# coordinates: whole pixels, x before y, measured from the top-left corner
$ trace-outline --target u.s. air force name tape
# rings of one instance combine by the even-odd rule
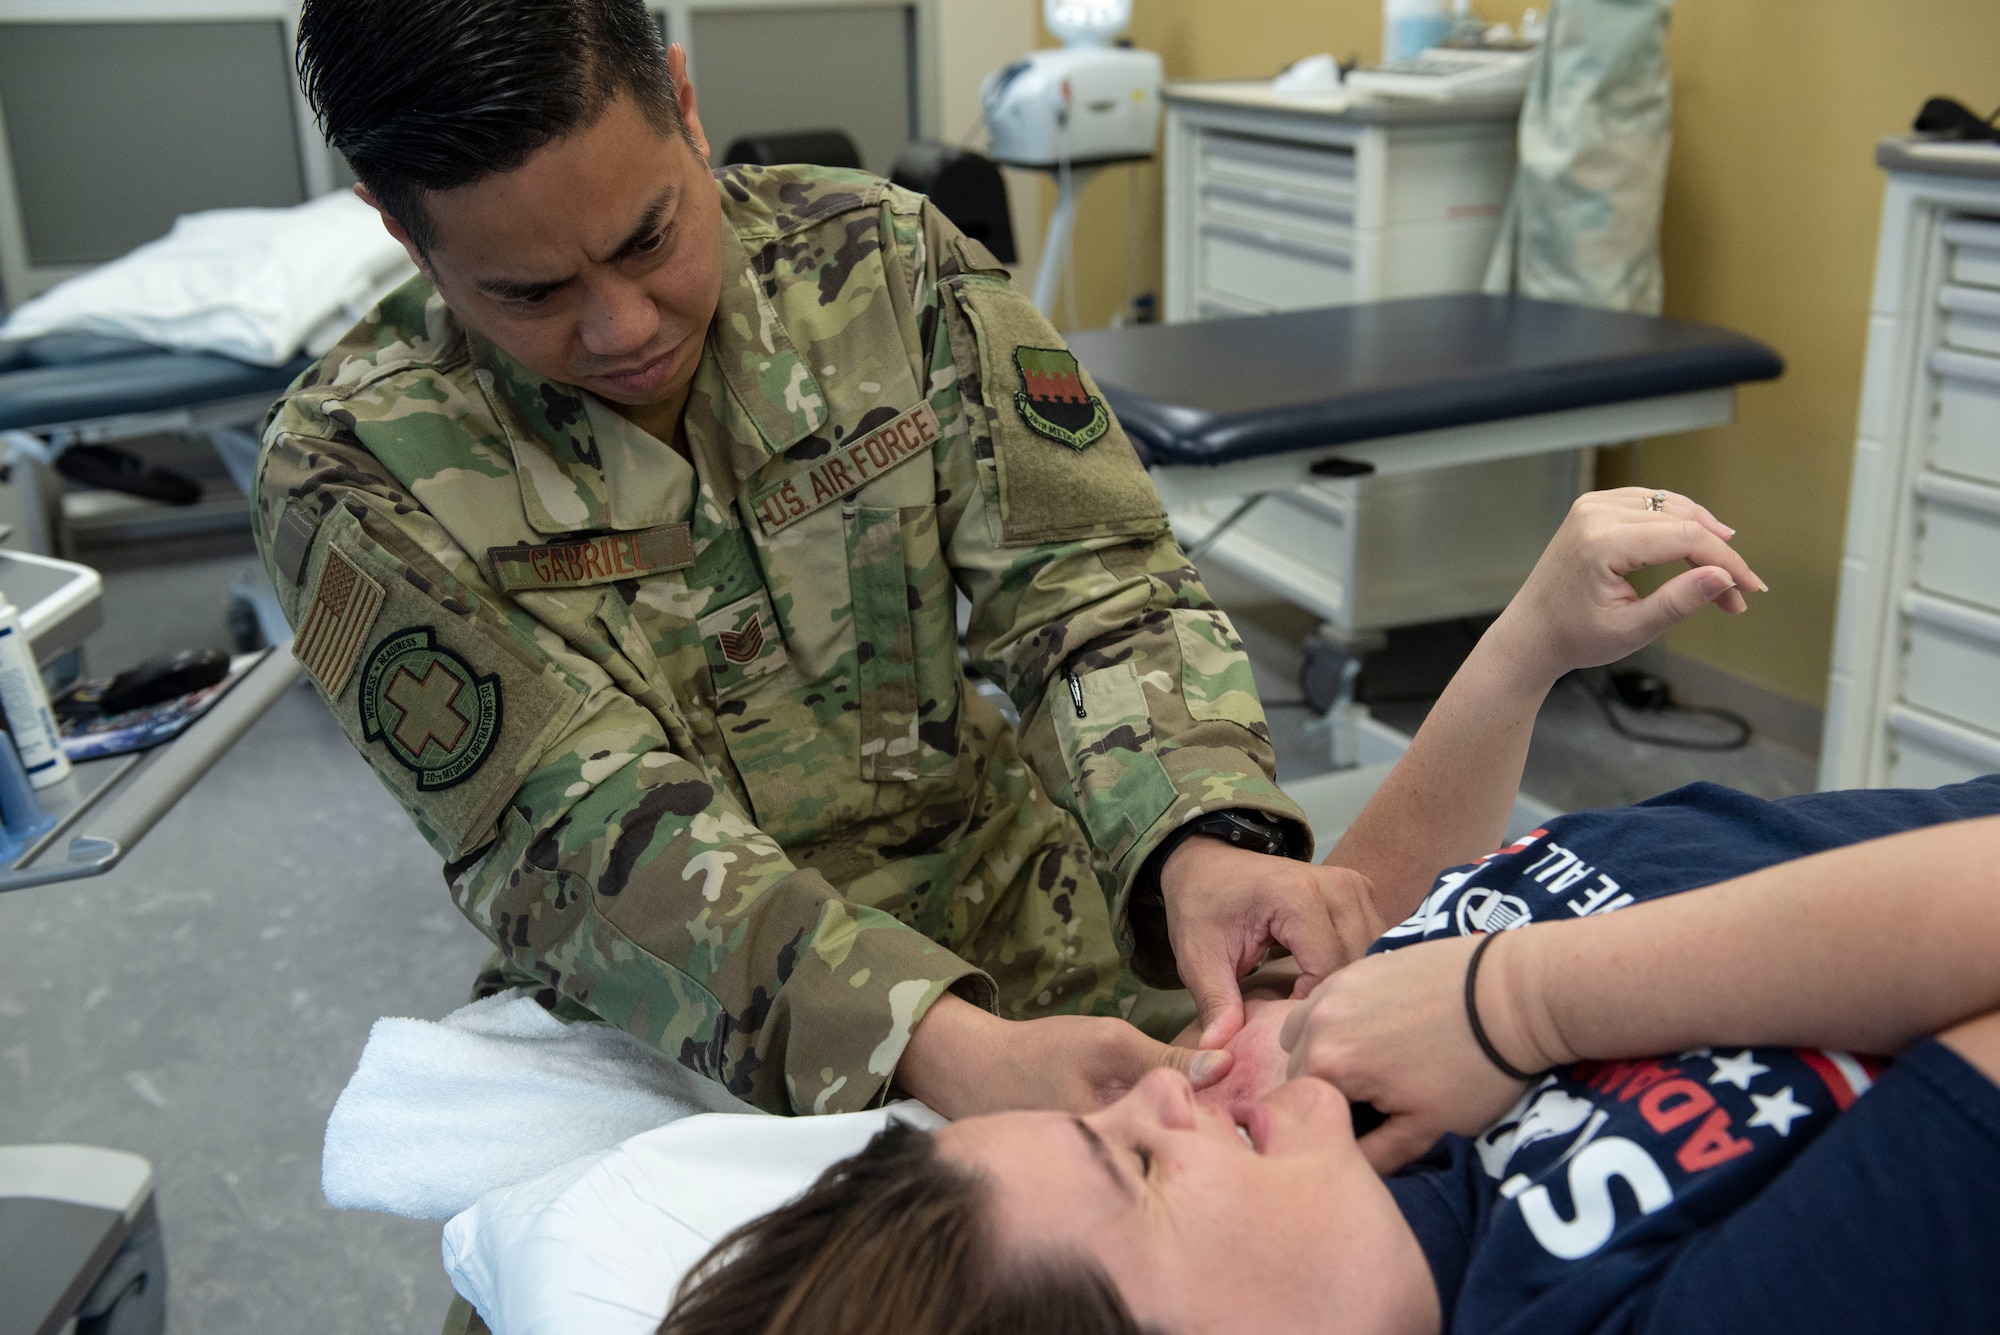
[[[292,651],[331,700],[337,700],[352,672],[362,644],[384,599],[384,590],[335,547],[328,551],[313,603],[295,637]]]
[[[689,523],[675,523],[642,530],[539,544],[521,544],[487,549],[502,587],[508,592],[527,590],[579,588],[688,568],[694,564],[695,556]]]
[[[928,450],[938,437],[940,420],[926,400],[811,466],[763,490],[754,498],[753,505],[766,532],[775,532],[854,491],[876,476]]]

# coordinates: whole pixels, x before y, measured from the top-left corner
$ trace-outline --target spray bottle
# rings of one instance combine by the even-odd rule
[[[71,770],[48,699],[46,690],[16,608],[0,593],[0,706],[23,766],[36,790],[46,788],[67,778]]]

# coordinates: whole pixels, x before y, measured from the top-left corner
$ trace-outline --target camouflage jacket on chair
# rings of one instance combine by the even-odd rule
[[[255,511],[260,549],[296,632],[295,647],[346,732],[441,855],[455,902],[520,971],[772,1110],[853,1111],[882,1096],[914,1024],[947,988],[1012,1016],[1128,1008],[1136,986],[1118,951],[1124,892],[1152,847],[1200,809],[1253,808],[1296,822],[1301,815],[1273,784],[1268,735],[1239,643],[1174,542],[1134,451],[1060,341],[987,254],[914,196],[853,172],[735,167],[722,174],[724,288],[685,412],[690,462],[586,393],[536,378],[461,325],[422,279],[400,288],[286,394],[267,428]],[[962,678],[955,613],[961,594],[970,604],[968,653],[1019,705],[1020,735]]]

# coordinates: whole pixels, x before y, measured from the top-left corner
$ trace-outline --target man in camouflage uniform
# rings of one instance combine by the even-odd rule
[[[1172,540],[1152,486],[1094,386],[990,256],[917,197],[855,172],[742,168],[711,176],[682,55],[665,53],[637,0],[307,0],[300,63],[322,121],[425,274],[384,301],[287,394],[268,423],[255,503],[258,540],[307,667],[346,732],[440,853],[455,902],[501,951],[487,986],[530,985],[550,1004],[618,1024],[760,1106],[787,1112],[853,1111],[898,1085],[946,1110],[1095,1104],[1165,1059],[1190,1064],[1126,1023],[1141,989],[1118,948],[1135,880],[1152,896],[1134,920],[1163,980],[1175,946],[1219,1042],[1234,1027],[1235,979],[1276,943],[1321,972],[1363,947],[1380,925],[1353,878],[1204,837],[1155,854],[1200,814],[1233,809],[1308,857],[1301,813],[1273,784],[1267,733],[1241,647]],[[968,654],[1020,707],[1019,735],[960,673],[956,611],[969,601]],[[396,148],[448,124],[470,166]]]

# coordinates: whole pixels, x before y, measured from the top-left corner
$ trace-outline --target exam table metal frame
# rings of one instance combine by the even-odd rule
[[[49,468],[63,451],[77,444],[109,443],[162,433],[206,437],[222,456],[240,487],[248,480],[242,461],[255,457],[255,427],[277,396],[314,361],[303,355],[280,367],[259,366],[215,354],[170,350],[135,341],[88,334],[52,334],[25,341],[0,342],[0,437],[10,463],[28,463],[23,498],[39,531],[29,535],[38,550],[53,551],[62,545],[52,526],[46,496],[61,494]],[[139,504],[125,522],[147,537],[207,529],[242,512],[244,503],[232,500],[179,507]]]

